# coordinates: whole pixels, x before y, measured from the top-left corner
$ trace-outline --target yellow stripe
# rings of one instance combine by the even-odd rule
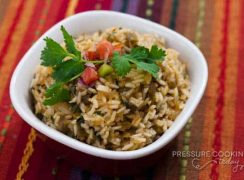
[[[34,150],[33,144],[36,139],[36,133],[34,129],[32,127],[30,133],[28,136],[28,141],[24,150],[24,152],[21,162],[19,166],[17,175],[16,176],[16,180],[23,180],[23,178],[22,177],[28,168],[29,167],[29,163],[28,162]]]
[[[199,12],[196,26],[195,35],[195,43],[200,49],[201,44],[202,32],[202,27],[204,23],[205,11],[205,0],[199,0],[198,7],[199,5]],[[191,129],[192,123],[192,119],[191,117],[188,121],[187,125],[185,126],[183,142],[184,143],[183,147],[183,151],[187,152],[188,150],[189,152],[190,148],[189,143],[185,143],[185,142],[189,142],[191,137]],[[180,179],[186,179],[186,171],[188,164],[188,159],[182,157],[180,163]]]
[[[200,49],[201,44],[202,32],[202,28],[204,23],[205,13],[205,0],[199,0],[199,14],[197,24],[195,36],[195,41],[196,47],[197,45]]]
[[[65,16],[67,17],[72,15],[76,12],[75,11],[76,6],[77,8],[78,0],[70,0],[67,11]]]

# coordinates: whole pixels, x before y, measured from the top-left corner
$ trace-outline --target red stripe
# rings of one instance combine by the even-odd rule
[[[6,140],[4,143],[4,145],[0,153],[0,175],[1,179],[6,179],[6,177],[13,158],[14,160],[16,156],[18,156],[19,155],[14,153],[14,152],[17,148],[19,151],[21,155],[23,153],[23,149],[19,149],[22,147],[17,146],[18,141],[19,141],[18,137],[20,136],[20,132],[22,127],[24,123],[23,120],[21,120],[17,114],[14,114],[12,118],[12,121],[15,123],[10,123],[10,126],[5,138]]]
[[[242,0],[241,10],[241,14],[239,18],[240,26],[240,31],[239,48],[238,50],[239,54],[238,63],[238,67],[237,72],[238,70],[237,79],[237,90],[235,95],[237,96],[236,101],[235,125],[234,138],[234,144],[233,151],[239,151],[243,152],[244,150],[244,143],[243,139],[244,135],[244,113],[243,109],[244,105],[244,63],[244,42],[243,44],[244,36],[244,20],[243,22],[244,16],[244,3]],[[239,167],[238,169],[237,167],[238,172],[232,173],[232,179],[235,180],[239,180],[243,179],[244,175],[244,169]],[[239,165],[244,165],[244,157],[238,157],[234,156],[232,160],[237,161],[239,161]],[[236,167],[233,164],[232,168]]]
[[[76,14],[77,13],[90,10],[94,10],[96,5],[96,4],[100,4],[101,5],[101,9],[104,10],[111,10],[112,6],[112,0],[101,1],[95,0],[88,0],[90,1],[84,0],[79,0],[78,4],[75,10]]]
[[[69,0],[63,0],[61,3],[59,0],[59,2],[61,5],[59,9],[59,11],[58,15],[56,19],[56,22],[58,22],[65,18],[66,10],[68,6],[69,2]]]
[[[161,15],[162,13],[164,0],[156,0],[152,8],[152,13],[153,11],[152,18],[151,20],[155,22],[158,22],[159,23],[161,19]]]
[[[56,160],[55,155],[53,155],[45,145],[44,143],[39,140],[37,140],[34,145],[35,145],[34,148],[35,150],[29,161],[30,166],[28,170],[24,175],[25,179],[31,179],[29,180],[36,179],[53,179],[57,178],[52,174],[52,168],[55,167]],[[60,4],[54,3],[52,3],[50,9],[53,12],[48,14],[48,17],[45,22],[45,26],[41,29],[44,31],[54,24],[55,23],[61,20],[65,15],[66,9],[68,4],[65,5],[65,2],[68,2],[68,1],[62,2],[58,3]]]
[[[63,12],[66,12],[68,6],[66,2],[67,1],[69,0],[61,0],[63,1],[58,1],[60,3],[57,3],[57,1],[54,2],[56,3],[52,3],[50,7],[51,10],[51,14],[49,11],[48,17],[45,22],[45,26],[44,24],[43,28],[42,32],[44,32],[48,30],[48,29],[56,23],[61,20],[65,17],[65,13]],[[65,10],[60,11],[62,10],[60,9],[63,9],[63,6],[66,5]]]
[[[57,179],[62,180],[70,179],[71,170],[73,166],[71,163],[64,159],[61,160],[56,162],[57,163],[58,171],[57,175]]]
[[[96,0],[88,0],[90,1],[84,0],[79,0],[79,1],[75,10],[75,13],[83,12],[84,11],[93,10],[95,6],[96,2]]]
[[[4,137],[2,136],[0,136],[0,142],[1,144],[4,140]]]
[[[32,42],[35,36],[35,29],[37,28],[38,24],[38,19],[39,19],[41,15],[41,11],[39,11],[39,9],[44,7],[44,5],[45,1],[38,1],[35,7],[34,8],[35,11],[32,12],[34,12],[30,21],[28,24],[28,29],[25,33],[24,37],[21,43],[21,47],[15,59],[11,60],[15,62],[12,68],[12,71],[13,71],[16,65],[21,58],[31,45]],[[9,84],[11,76],[9,76],[7,86],[5,87],[4,94],[0,102],[1,102],[1,106],[9,107],[8,110],[6,107],[1,113],[1,117],[5,117],[10,107],[11,102],[10,100],[9,93]],[[3,118],[1,119],[0,120],[0,129],[1,127],[2,122],[5,119]],[[12,72],[10,73],[12,74]]]
[[[138,12],[137,11],[138,16],[145,18],[146,16],[147,1],[148,0],[141,0],[139,5]]]
[[[23,126],[23,121],[18,117],[16,113],[13,116],[12,124],[11,122],[10,127],[11,129],[8,134],[6,138],[7,140],[3,147],[2,153],[8,153],[6,157],[8,157],[6,161],[4,163],[4,167],[6,168],[2,168],[0,172],[3,171],[7,173],[8,167],[10,167],[10,172],[8,172],[8,175],[11,174],[13,175],[9,179],[14,179],[18,169],[17,169],[22,157],[24,148],[26,144],[26,140],[28,135],[29,130],[29,126],[25,124],[23,128],[21,129],[22,135],[18,133],[16,135],[18,134],[18,139],[19,140],[15,141],[11,138],[13,135],[13,131],[14,131],[18,132],[21,127],[22,126],[15,126],[16,120],[20,121],[20,122]],[[17,56],[14,60],[16,65],[25,52],[31,45],[36,36],[35,31],[38,26],[38,21],[41,17],[41,13],[40,9],[44,9],[45,1],[38,1],[37,5],[36,6],[33,11],[34,13],[29,23],[28,28],[29,26],[28,31],[27,31],[23,40],[21,48]],[[9,86],[7,85],[6,89],[5,87],[5,92],[1,103],[2,107],[5,107],[3,113],[1,113],[1,117],[5,117],[9,108],[10,101],[8,93],[9,91]],[[53,12],[48,14],[48,18],[43,29],[45,29],[55,22],[54,21],[57,17],[55,13],[55,18],[52,18],[52,13],[57,11],[59,7],[57,3],[52,3],[50,10],[51,8]],[[8,152],[8,148],[14,148],[14,152],[12,153]],[[5,157],[1,156],[1,161],[4,161]],[[43,166],[47,167],[44,162],[43,161]],[[21,142],[22,148],[18,143]],[[12,156],[12,160],[10,162],[9,160]],[[50,168],[45,170],[50,171]],[[15,147],[15,146],[19,148],[15,148],[13,147]],[[47,157],[44,158],[47,160]],[[23,135],[23,131],[25,132]],[[0,177],[4,177],[6,176],[2,176]]]
[[[101,1],[101,9],[104,10],[111,10],[112,8],[112,0],[107,0],[105,1]]]
[[[5,115],[2,119],[4,121],[0,124],[1,126],[2,124],[2,128],[0,125],[0,132],[1,130],[1,129],[6,128],[8,128],[10,121],[6,121],[6,117]],[[7,116],[8,115],[11,117],[14,111],[13,108],[10,107],[7,112]],[[1,137],[1,133],[0,135]]]
[[[55,167],[56,161],[55,155],[47,148],[45,143],[37,137],[37,138],[34,145],[34,151],[29,161],[29,168],[27,172],[25,173],[24,178],[26,180],[42,179],[46,179],[50,180],[55,179],[55,177],[52,173],[52,168]]]
[[[214,138],[213,147],[214,151],[219,152],[221,149],[221,135],[222,131],[223,111],[224,104],[225,86],[226,67],[227,57],[228,36],[228,28],[230,9],[230,0],[226,0],[224,12],[223,27],[222,32],[223,30],[223,35],[221,45],[222,43],[222,49],[220,53],[220,57],[222,57],[222,59],[220,65],[220,73],[218,77],[219,84],[218,89],[216,94],[218,94],[216,107],[215,118],[216,122],[214,130]],[[210,175],[213,180],[218,179],[219,175],[218,171],[217,171],[219,164],[219,156],[218,156],[211,158],[218,163],[212,163],[211,175]]]
[[[35,142],[34,150],[35,149],[33,154],[29,161],[30,167],[28,171],[24,174],[25,179],[31,179],[29,180],[36,179],[54,179],[56,178],[51,172],[56,163],[56,159],[55,157],[49,150],[43,142],[39,139]],[[48,14],[48,17],[45,22],[45,26],[41,28],[44,32],[45,31],[55,23],[58,21],[61,16],[60,13],[64,16],[63,11],[59,10],[62,9],[63,3],[62,2],[58,3],[52,3],[49,9],[53,12]]]
[[[42,154],[36,153],[36,156],[42,155],[40,156],[44,159],[40,162],[39,162],[41,166],[40,165],[40,169],[39,169],[37,174],[39,174],[40,179],[48,179],[46,180],[53,179],[57,179],[55,175],[52,174],[52,170],[56,165],[56,157],[49,149],[45,148],[45,150],[44,154]],[[44,144],[43,145],[44,147]],[[46,145],[45,146],[46,148]]]
[[[4,159],[6,159],[5,165],[4,167],[6,168],[4,171],[8,172],[8,176],[12,177],[8,179],[14,179],[16,175],[21,158],[23,154],[23,150],[26,144],[27,138],[29,131],[30,127],[25,124],[15,112],[12,117],[12,120],[10,124],[9,131],[6,136],[6,140],[3,145],[2,153],[7,155],[8,159],[4,156],[0,156],[1,161],[5,161]],[[41,15],[41,11],[38,10],[41,9],[45,6],[44,5],[45,1],[38,1],[35,6],[33,12],[35,12],[30,20],[28,24],[28,31],[25,32],[24,39],[23,39],[21,44],[22,44],[21,48],[16,57],[13,61],[17,62],[28,48],[29,48],[35,35],[35,29],[38,25],[38,19],[39,19]],[[10,106],[10,100],[8,92],[9,92],[9,84],[5,89],[3,99],[1,99],[1,105],[6,105]],[[5,118],[7,110],[0,115]],[[10,147],[14,151],[12,152],[8,151]],[[14,140],[13,136],[16,136]],[[19,134],[20,130],[22,132]],[[18,126],[15,125],[18,124]],[[22,128],[21,130],[19,129]]]
[[[16,151],[12,154],[17,154],[14,156],[16,156],[11,163],[10,169],[12,170],[10,174],[17,174],[13,172],[12,171],[17,171],[16,167],[20,161],[22,156],[23,148],[19,147],[18,148],[18,144],[15,144],[18,149],[20,148],[21,151],[15,152],[18,150],[14,150]],[[25,40],[23,40],[23,45],[22,49],[18,55],[17,54],[18,58],[15,59],[16,64],[18,62],[17,60],[23,55],[21,52],[23,52],[27,50],[35,36],[34,34],[29,34]],[[10,102],[10,100],[8,96],[4,96],[3,100],[4,104],[9,104]],[[18,139],[22,140],[26,139],[28,134],[26,132],[25,136],[21,135]],[[33,25],[33,26],[30,25],[28,26],[34,28],[30,31],[28,32],[35,32],[36,26],[35,26],[31,23],[29,23]],[[38,151],[40,152],[37,152],[35,156],[41,155],[37,153],[41,153],[42,155],[42,151]],[[6,95],[8,91],[8,87],[6,87],[5,93]],[[36,23],[39,18],[35,18],[37,19],[35,21],[33,17],[33,21]],[[58,11],[62,14],[63,14],[63,11],[62,10]],[[27,172],[25,177],[28,178],[30,178],[26,175],[28,175],[28,172]],[[59,19],[60,19],[61,15],[59,14],[60,15],[56,18]],[[49,20],[51,19],[49,15],[48,21]],[[29,129],[30,128],[24,127],[25,129]],[[13,145],[12,145],[13,148],[15,146]],[[44,163],[43,166],[46,166]],[[38,10],[35,12],[39,12]],[[20,131],[24,131],[23,129]],[[6,146],[6,147],[10,147],[10,146]],[[47,158],[46,156],[43,157]],[[16,114],[13,115],[16,116]],[[24,145],[26,144],[24,143],[23,143]],[[32,163],[32,161],[29,162]],[[42,2],[44,1],[39,1]],[[51,22],[50,20],[49,22]],[[15,169],[13,170],[11,169]],[[47,170],[48,172],[48,169]]]
[[[34,149],[38,148],[37,152],[34,153],[34,156],[32,156],[29,162],[30,166],[28,170],[25,174],[25,179],[32,179],[33,175],[32,171],[33,172],[34,172],[42,170],[44,169],[39,167],[44,165],[46,169],[45,169],[48,173],[39,172],[34,175],[40,175],[40,173],[42,173],[42,175],[45,175],[45,178],[50,179],[51,175],[50,170],[51,172],[51,167],[46,165],[47,160],[48,161],[53,161],[52,156],[46,156],[46,155],[42,153],[46,151],[46,147],[44,146],[40,146],[35,144],[35,145]],[[32,19],[29,25],[30,28],[32,28],[30,32],[32,32],[31,34],[27,35],[24,41],[25,46],[21,47],[23,48],[18,55],[18,57],[20,57],[15,60],[16,64],[22,55],[21,51],[22,52],[24,52],[28,49],[32,42],[35,38],[36,37],[35,32],[37,30],[38,24],[38,20],[40,19],[42,11],[37,10],[45,8],[45,1],[39,1],[37,2],[39,3],[41,2],[41,7],[36,7],[36,12],[40,13],[36,16],[38,17]],[[57,22],[54,20],[58,20],[58,18],[62,17],[59,13],[63,14],[63,10],[58,9],[62,3],[58,4],[56,3],[58,2],[53,1],[49,10],[47,21],[45,21],[45,24],[40,31],[45,30],[50,26]],[[17,156],[12,162],[10,167],[13,169],[15,176],[18,170],[19,169],[17,169],[22,157],[22,155],[24,148],[21,148],[21,153],[18,152]],[[41,157],[46,160],[36,164],[38,157]],[[10,99],[8,97],[4,103],[10,103]],[[26,135],[21,137],[22,139],[26,139],[28,135],[29,134],[24,134]],[[52,13],[57,13],[58,11],[58,16]],[[28,128],[26,127],[22,127],[29,130],[29,125]],[[52,18],[53,15],[56,18]],[[33,23],[35,24],[33,27]],[[16,152],[13,153],[16,154]]]
[[[17,10],[16,10],[17,12],[13,20],[13,22],[9,30],[9,33],[3,44],[4,44],[3,48],[0,52],[0,68],[1,66],[4,58],[7,53],[9,46],[11,43],[12,34],[14,33],[18,22],[22,13],[24,5],[24,1],[25,2],[27,1],[22,0]]]
[[[2,152],[3,154],[1,157],[1,161],[4,161],[7,166],[3,168],[6,168],[7,176],[6,180],[7,179],[15,179],[15,177],[18,171],[18,167],[20,163],[27,140],[27,137],[29,133],[30,129],[30,127],[20,119],[18,115],[14,115],[13,118],[16,124],[13,123],[9,125],[14,129],[10,129],[9,133],[8,133],[6,138],[10,140],[4,144]],[[10,148],[12,148],[12,152],[10,154],[9,149]],[[14,135],[15,139],[11,139]],[[14,131],[18,133],[16,135],[14,132]],[[18,127],[15,125],[18,124]]]

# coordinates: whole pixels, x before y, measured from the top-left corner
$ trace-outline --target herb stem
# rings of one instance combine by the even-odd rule
[[[68,56],[77,61],[79,61],[78,57],[76,55],[69,53],[67,53],[67,57]]]
[[[82,62],[87,63],[93,63],[100,64],[105,62],[102,60],[101,60],[93,61],[95,60],[89,61],[82,59],[81,60]]]
[[[66,54],[73,59],[76,60],[86,63],[92,63],[99,64],[104,63],[104,60],[94,60],[90,61],[80,58],[82,59],[78,59],[76,55],[70,53]]]

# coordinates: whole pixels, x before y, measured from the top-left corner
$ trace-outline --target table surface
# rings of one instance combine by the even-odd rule
[[[222,180],[233,179],[244,179],[244,131],[244,42],[244,1],[239,0],[144,0],[60,0],[0,0],[0,102],[0,180],[25,179],[133,179],[178,179],[182,180],[187,179],[191,180],[198,179],[218,179]],[[182,34],[195,43],[204,54],[208,62],[209,70],[209,81],[204,97],[194,114],[178,137],[169,153],[154,167],[142,173],[136,177],[103,177],[84,170],[60,160],[56,157],[50,155],[49,151],[36,134],[35,130],[29,127],[17,114],[11,105],[9,94],[9,82],[12,73],[17,63],[32,44],[51,26],[64,18],[73,14],[94,9],[113,10],[136,15],[156,22],[166,26]],[[172,151],[181,153],[180,157],[173,156]],[[183,152],[191,153],[190,157],[182,156]],[[197,153],[202,152],[198,157],[194,157]]]

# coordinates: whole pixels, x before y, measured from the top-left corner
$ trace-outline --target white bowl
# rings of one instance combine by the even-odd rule
[[[153,153],[167,145],[171,141],[173,140],[186,124],[188,120],[194,111],[203,95],[207,83],[208,73],[207,65],[204,57],[197,47],[183,36],[163,26],[147,20],[134,16],[116,12],[106,11],[91,11],[74,15],[58,23],[48,30],[29,50],[24,56],[16,68],[12,77],[10,87],[10,94],[13,105],[20,116],[31,126],[43,134],[64,145],[90,155],[100,157],[107,159],[122,160],[136,159]],[[82,33],[90,33],[113,26],[117,26],[126,27],[140,32],[155,33],[165,38],[167,47],[173,48],[180,52],[180,59],[185,62],[190,76],[191,86],[191,95],[187,102],[185,107],[181,113],[178,116],[173,124],[158,140],[147,146],[138,150],[123,152],[119,152],[97,148],[79,141],[67,136],[56,130],[49,127],[39,120],[32,111],[30,99],[30,84],[33,77],[36,66],[40,63],[40,54],[45,45],[43,39],[47,36],[52,38],[59,42],[63,41],[60,28],[62,24],[74,37]]]

